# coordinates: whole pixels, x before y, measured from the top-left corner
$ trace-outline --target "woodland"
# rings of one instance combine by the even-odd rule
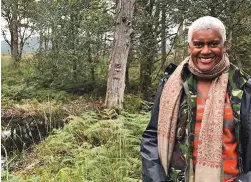
[[[77,182],[81,181],[106,182],[136,182],[141,181],[141,167],[140,146],[141,136],[149,121],[155,93],[159,83],[164,75],[165,68],[171,63],[178,64],[188,56],[187,45],[187,34],[188,28],[192,21],[202,16],[209,15],[219,18],[226,25],[227,37],[226,47],[231,62],[251,76],[251,0],[153,0],[1,0],[1,15],[2,21],[1,34],[11,50],[9,54],[1,54],[1,180],[12,182]],[[37,38],[38,49],[28,53],[24,53],[24,47],[33,36]]]

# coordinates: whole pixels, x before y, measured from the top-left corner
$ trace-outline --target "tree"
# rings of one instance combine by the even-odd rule
[[[131,27],[132,26],[132,22],[134,7],[135,0],[119,0],[117,3],[116,15],[117,15],[116,25],[114,37],[114,42],[110,57],[110,62],[108,75],[107,86],[107,90],[106,95],[105,104],[107,108],[112,108],[117,106],[122,109],[123,105],[124,94],[125,84],[125,76],[127,60],[130,47],[131,35],[133,31]]]
[[[33,15],[34,17],[35,4],[33,0],[27,0],[23,1],[17,0],[1,0],[2,5],[1,8],[2,12],[2,16],[8,25],[2,29],[2,34],[5,40],[10,47],[11,51],[11,56],[15,63],[19,62],[22,56],[23,50],[24,45],[28,38],[30,38],[34,31],[34,27],[30,20]],[[7,32],[9,31],[11,37],[10,38],[10,42],[7,37]]]
[[[172,1],[164,0],[139,0],[136,6],[135,17],[135,26],[136,31],[134,48],[135,47],[137,55],[139,62],[140,71],[139,78],[140,82],[139,87],[140,92],[143,98],[150,101],[153,90],[153,85],[154,81],[158,79],[159,74],[163,68],[166,63],[167,57],[171,52],[170,49],[174,38],[177,33],[172,31],[177,24],[174,20],[173,10],[175,5]]]
[[[103,80],[106,80],[106,74],[103,74],[102,70],[106,70],[105,68],[99,69],[104,65],[108,67],[107,53],[112,41],[108,40],[107,39],[111,33],[112,16],[108,7],[109,4],[104,0],[87,0],[81,1],[77,0],[67,1],[42,0],[38,2],[39,12],[40,16],[36,17],[36,24],[37,30],[40,34],[40,50],[35,56],[36,60],[34,64],[36,69],[36,76],[41,83],[41,85],[60,88],[87,87],[95,88],[96,83],[101,83],[105,85]],[[99,74],[99,79],[96,79]]]
[[[159,2],[154,0],[150,0],[148,4],[146,0],[142,1],[142,2],[144,6],[143,11],[146,18],[142,19],[140,41],[140,50],[141,54],[140,63],[140,89],[144,99],[148,99],[149,97],[149,89],[152,83],[152,73],[154,69],[154,63],[156,58],[157,50],[157,32],[159,28],[160,3]]]

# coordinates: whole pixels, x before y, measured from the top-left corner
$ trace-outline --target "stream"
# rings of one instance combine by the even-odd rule
[[[32,144],[37,144],[46,137],[50,135],[54,129],[58,129],[64,127],[66,115],[61,113],[51,113],[49,114],[43,113],[43,115],[37,114],[39,115],[23,115],[19,113],[18,115],[10,115],[6,114],[5,110],[2,109],[1,122],[1,168],[4,168],[6,163],[6,156],[10,156],[14,154],[20,153],[24,150],[28,149]]]

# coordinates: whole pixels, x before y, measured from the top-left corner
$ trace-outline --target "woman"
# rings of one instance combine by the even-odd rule
[[[142,157],[143,181],[170,181],[209,182],[234,181],[243,174],[251,170],[251,79],[239,69],[230,63],[225,49],[226,34],[225,27],[219,19],[209,16],[198,18],[189,28],[188,35],[188,48],[190,56],[180,63],[173,73],[169,73],[166,80],[160,86],[157,92],[150,122],[142,137],[141,152]],[[248,178],[247,174],[243,176]]]

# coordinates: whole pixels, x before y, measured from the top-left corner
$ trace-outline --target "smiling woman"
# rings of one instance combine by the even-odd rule
[[[175,182],[179,181],[200,182],[232,182],[239,179],[248,179],[244,182],[251,182],[250,175],[245,174],[251,170],[251,79],[238,68],[230,63],[225,47],[226,33],[224,24],[217,18],[206,16],[198,19],[189,27],[188,36],[188,49],[190,56],[180,63],[173,73],[168,73],[166,77],[159,87],[156,96],[151,119],[142,137],[141,151],[143,168],[143,182],[162,181]]]
[[[198,69],[205,72],[212,70],[212,69],[215,65],[219,63],[222,58],[225,51],[225,47],[220,34],[219,31],[211,29],[206,29],[208,30],[202,30],[194,31],[191,43],[189,43],[189,52],[191,55],[192,60]]]

